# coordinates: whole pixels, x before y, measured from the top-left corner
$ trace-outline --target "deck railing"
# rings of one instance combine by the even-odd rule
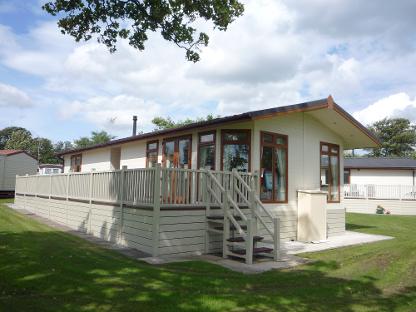
[[[410,185],[386,185],[364,184],[345,184],[344,187],[344,198],[367,199],[399,200],[416,200],[416,186]]]
[[[153,168],[127,169],[97,172],[56,174],[50,175],[16,176],[16,193],[31,196],[37,196],[103,202],[152,207],[156,201],[155,196],[160,200],[160,206],[204,206],[207,202],[213,205],[218,205],[213,195],[205,196],[207,186],[203,182],[207,174],[207,170],[202,170],[171,168],[163,168],[159,165]],[[243,196],[232,190],[241,187],[232,177],[232,172],[214,171],[210,172],[225,190],[231,190],[235,201],[240,204],[244,204]],[[241,178],[249,185],[252,178],[251,173],[242,173]],[[221,196],[220,192],[217,196]],[[246,198],[248,194],[244,194]]]

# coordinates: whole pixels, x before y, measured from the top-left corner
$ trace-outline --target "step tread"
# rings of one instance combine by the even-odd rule
[[[229,242],[245,242],[245,238],[243,237],[233,237],[226,240]],[[254,242],[262,241],[265,238],[261,236],[254,236],[253,238]]]
[[[273,252],[273,250],[272,248],[264,247],[258,247],[253,249],[253,255],[263,253],[269,253]],[[244,255],[246,254],[246,250],[244,249],[235,249],[237,250],[233,250],[232,253],[238,254],[240,255]]]
[[[223,231],[223,226],[219,226],[221,227],[215,227],[214,229],[221,231]],[[234,225],[230,225],[230,230],[236,230],[236,227]],[[246,230],[247,228],[247,226],[245,225],[240,225],[243,230]]]
[[[223,220],[224,218],[224,216],[222,215],[212,215],[205,217],[209,220]],[[237,220],[241,220],[242,219],[241,216],[235,216],[233,217]]]

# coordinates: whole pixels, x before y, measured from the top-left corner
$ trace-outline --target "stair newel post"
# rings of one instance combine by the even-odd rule
[[[202,200],[205,205],[206,209],[205,228],[205,254],[209,254],[209,225],[207,217],[210,215],[210,204],[208,198],[209,198],[208,189],[208,172],[206,169],[202,169],[201,176],[201,185],[200,185],[202,196]]]
[[[248,219],[247,224],[247,228],[246,245],[246,264],[250,264],[249,265],[253,264],[253,259],[254,239],[254,234],[255,220],[253,219]]]
[[[223,258],[227,258],[228,254],[228,241],[227,241],[230,237],[230,230],[229,209],[229,204],[228,199],[229,191],[226,190],[222,192],[223,202],[224,221],[223,222]]]
[[[160,241],[159,243],[160,235],[160,216],[161,194],[161,164],[158,163],[155,168],[154,190],[153,209],[153,220],[152,233],[153,247],[152,256],[156,258],[159,254],[159,249]]]
[[[255,221],[254,226],[255,224],[254,230],[256,234],[257,232],[258,220],[256,212],[256,208],[257,210],[255,195],[256,197],[256,187],[254,175],[250,182],[250,186],[249,199],[250,204],[251,218]]]
[[[276,217],[274,219],[273,217],[274,233],[273,241],[274,245],[274,260],[277,261],[279,260],[280,256],[280,219]]]
[[[231,191],[232,196],[231,197],[236,201],[234,202],[238,203],[237,197],[238,197],[236,189],[237,187],[236,179],[237,169],[235,168],[233,168],[231,172]]]

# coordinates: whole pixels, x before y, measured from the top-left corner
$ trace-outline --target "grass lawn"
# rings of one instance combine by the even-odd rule
[[[396,236],[393,240],[305,255],[316,262],[285,271],[273,271],[258,275],[242,275],[212,264],[201,262],[191,262],[154,266],[131,260],[114,252],[99,248],[78,238],[55,230],[20,215],[0,204],[0,311],[416,311],[416,217],[348,214],[348,228],[363,232]]]

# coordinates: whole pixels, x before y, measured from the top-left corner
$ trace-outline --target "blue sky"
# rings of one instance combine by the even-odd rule
[[[209,113],[227,115],[251,110],[296,103],[325,97],[332,94],[336,101],[366,125],[387,116],[405,116],[416,122],[416,78],[413,74],[416,70],[415,2],[404,0],[397,3],[390,1],[365,2],[356,0],[325,1],[255,0],[246,2],[245,14],[232,25],[226,33],[208,30],[211,44],[201,52],[202,61],[194,65],[184,59],[184,51],[162,40],[158,34],[151,34],[144,52],[136,51],[125,42],[120,42],[118,51],[112,55],[96,41],[77,43],[70,37],[60,34],[55,19],[41,10],[42,1],[34,0],[0,1],[0,128],[15,125],[24,126],[38,136],[48,137],[54,141],[75,139],[96,130],[104,129],[119,137],[128,136],[131,131],[131,118],[135,113],[139,118],[139,128],[144,131],[152,130],[151,119],[159,115],[176,119],[203,116]]]

